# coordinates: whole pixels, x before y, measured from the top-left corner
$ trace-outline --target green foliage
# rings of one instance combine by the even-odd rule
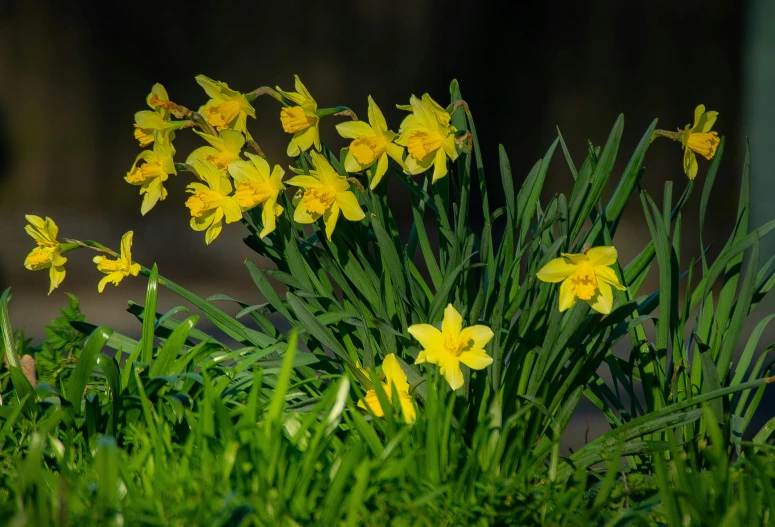
[[[83,322],[85,318],[80,309],[77,297],[73,294],[67,293],[69,305],[61,309],[61,316],[52,320],[45,329],[46,340],[42,342],[39,350],[34,354],[39,382],[44,382],[54,386],[60,387],[72,370],[68,366],[77,362],[77,354],[84,342],[86,337],[83,333],[75,329],[71,323],[76,322]]]
[[[617,175],[625,119],[620,115],[602,147],[589,146],[587,157],[577,166],[560,134],[517,189],[506,150],[499,147],[499,177],[487,176],[471,114],[455,81],[450,88],[452,121],[465,145],[447,177],[432,185],[391,169],[384,180],[411,203],[412,231],[403,236],[384,191],[357,194],[367,218],[360,222],[341,221],[329,240],[322,220],[305,229],[293,222],[293,202],[284,194],[275,232],[259,238],[263,220],[259,208],[246,213],[247,243],[271,268],[246,260],[247,274],[267,302],[255,305],[223,295],[202,299],[164,277],[155,266],[141,270],[149,280],[144,305],[130,303],[129,310],[142,323],[141,341],[86,323],[74,298],[47,330],[48,338],[36,355],[43,383],[34,388],[23,377],[8,314],[8,291],[0,302],[4,353],[11,369],[0,409],[0,516],[18,525],[385,525],[760,525],[769,521],[773,507],[772,420],[748,442],[743,440],[772,371],[761,339],[773,316],[764,317],[746,339],[743,324],[775,283],[774,260],[759,262],[759,240],[775,228],[775,220],[751,231],[748,226],[750,163],[744,165],[737,221],[729,240],[711,262],[703,246],[687,248],[682,241],[683,210],[696,183],[690,180],[676,202],[671,181],[658,200],[638,188],[656,122],[651,123]],[[581,302],[564,312],[558,310],[558,285],[536,280],[537,271],[562,253],[581,253],[585,246],[613,245],[624,210],[636,192],[652,239],[632,261],[612,266],[625,291],[615,291],[615,308],[604,317]],[[421,349],[406,329],[414,323],[438,324],[448,303],[462,313],[464,325],[487,325],[495,334],[486,349],[494,361],[487,370],[464,370],[465,386],[453,393],[436,367],[413,364]],[[565,458],[559,445],[582,398],[594,403],[612,429]],[[397,393],[374,370],[388,354],[396,355],[417,405],[417,421],[406,425]],[[540,200],[559,143],[574,184],[571,192]],[[178,295],[219,330],[218,337],[196,327],[202,317],[181,306],[162,314],[156,311],[158,295],[165,290]],[[724,147],[722,139],[703,185],[699,218],[701,227]],[[385,417],[356,404],[373,389]],[[640,289],[652,266],[659,275],[659,289],[645,294]],[[505,204],[493,210],[487,193],[500,181]],[[344,175],[340,158],[324,147],[329,163]],[[296,158],[298,170],[307,170],[312,159],[305,152]],[[485,222],[476,231],[469,220],[475,209]],[[687,269],[680,268],[682,251],[695,255]],[[215,304],[237,305],[239,312],[232,316]],[[604,189],[617,180],[612,196],[603,204]]]

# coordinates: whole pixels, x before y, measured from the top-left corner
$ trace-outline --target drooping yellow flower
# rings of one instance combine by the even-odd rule
[[[488,326],[478,325],[462,328],[462,315],[450,304],[445,309],[441,331],[430,324],[416,324],[409,327],[408,331],[421,345],[423,349],[415,360],[415,365],[427,362],[440,366],[440,373],[445,377],[451,388],[455,390],[461,387],[464,382],[460,362],[475,370],[482,370],[491,364],[493,360],[484,349],[493,336],[492,330]]]
[[[282,213],[283,207],[277,203],[278,195],[286,188],[281,179],[285,172],[278,164],[270,171],[270,164],[260,156],[246,153],[250,161],[239,160],[232,162],[229,166],[229,172],[235,181],[236,187],[235,197],[244,212],[262,204],[262,217],[263,227],[259,234],[260,237],[264,237],[275,230],[277,217]]]
[[[356,196],[350,189],[350,184],[345,177],[340,176],[323,155],[312,151],[311,156],[313,168],[308,175],[297,175],[286,182],[290,185],[303,188],[303,193],[296,206],[294,213],[294,220],[303,224],[313,223],[322,216],[325,224],[326,234],[329,240],[335,228],[340,212],[350,221],[361,221],[365,215],[359,204]]]
[[[450,124],[451,115],[426,93],[419,99],[413,95],[410,100],[410,108],[413,113],[406,117],[401,124],[397,144],[407,147],[407,156],[405,160],[408,174],[415,175],[434,167],[432,182],[435,182],[447,175],[447,156],[453,161],[458,157],[455,142],[455,136],[456,128]],[[410,109],[405,106],[398,106],[402,109]]]
[[[285,133],[294,134],[287,148],[287,154],[294,157],[307,150],[314,144],[315,150],[320,150],[319,125],[319,118],[317,114],[317,104],[297,75],[294,75],[296,92],[286,92],[277,87],[277,91],[296,105],[285,107],[281,110],[280,118]]]
[[[141,269],[141,265],[132,262],[131,249],[133,238],[133,231],[129,231],[123,235],[121,240],[120,257],[114,260],[102,255],[93,257],[93,262],[97,265],[97,269],[106,274],[98,284],[98,290],[101,294],[107,284],[111,283],[117,286],[125,277],[138,275]]]
[[[65,278],[66,272],[64,268],[67,258],[62,255],[62,249],[60,244],[57,240],[58,228],[54,221],[48,217],[44,219],[35,215],[24,215],[29,224],[25,226],[25,231],[36,241],[36,246],[25,258],[24,265],[27,269],[35,271],[49,268],[50,288],[48,294],[60,285]]]
[[[406,169],[403,159],[403,148],[392,142],[398,135],[389,129],[382,112],[369,95],[368,100],[368,114],[369,124],[362,121],[351,121],[339,123],[336,127],[341,136],[353,140],[350,144],[345,160],[345,169],[349,172],[358,172],[373,167],[370,188],[373,190],[381,180],[388,167],[388,156],[392,157],[402,168]]]
[[[683,160],[684,170],[691,181],[696,177],[698,170],[698,164],[695,153],[699,154],[709,160],[712,159],[720,142],[717,132],[711,130],[718,116],[718,112],[714,111],[705,112],[705,106],[701,104],[695,108],[694,122],[694,126],[687,125],[680,135],[680,139],[684,149],[684,158]]]
[[[406,422],[410,424],[414,422],[416,418],[416,411],[409,390],[409,386],[406,375],[394,354],[387,354],[382,364],[382,371],[384,375],[385,382],[380,383],[388,399],[392,404],[393,392],[393,386],[399,397],[402,413]],[[372,389],[367,392],[364,397],[357,404],[357,406],[364,409],[369,408],[374,415],[381,417],[384,415],[384,411],[379,401],[376,390]]]
[[[192,216],[190,223],[191,227],[197,231],[206,230],[206,241],[208,245],[217,238],[222,229],[222,222],[231,223],[239,221],[242,216],[239,204],[234,196],[230,196],[233,189],[230,181],[215,165],[203,160],[195,160],[193,165],[199,177],[206,183],[195,182],[188,185],[188,192],[193,195],[185,202]]]
[[[153,208],[158,201],[163,200],[167,197],[167,191],[163,185],[170,174],[176,174],[173,160],[174,150],[172,146],[168,141],[158,137],[152,150],[145,150],[137,156],[131,170],[127,174],[124,180],[133,185],[140,186],[140,193],[143,197],[143,201],[140,212],[144,215]],[[143,164],[137,164],[142,160]]]
[[[229,128],[247,134],[247,116],[255,118],[255,111],[244,94],[229,88],[227,83],[213,80],[203,75],[198,75],[195,79],[211,99],[201,108],[200,112],[210,124],[219,131]]]
[[[189,120],[175,121],[171,121],[172,112],[167,108],[170,102],[166,90],[161,84],[157,83],[153,87],[146,99],[147,105],[153,109],[140,111],[135,114],[134,136],[138,141],[141,147],[145,147],[151,144],[155,139],[157,135],[162,134],[166,140],[174,131],[190,124]]]
[[[613,301],[612,287],[621,290],[627,289],[620,283],[614,270],[610,267],[616,263],[618,255],[616,249],[611,246],[602,246],[589,249],[585,254],[569,254],[563,253],[561,258],[554,258],[538,271],[537,276],[539,280],[551,283],[561,282],[559,298],[559,311],[565,311],[574,305],[577,299],[584,300],[595,310],[603,314],[607,314],[611,312]]]
[[[239,159],[241,151],[245,143],[245,138],[242,133],[235,130],[226,129],[220,132],[219,136],[217,137],[194,130],[194,131],[208,142],[211,146],[203,146],[196,149],[189,155],[186,161],[187,164],[193,164],[194,160],[198,159],[210,162],[223,172],[226,172],[230,163]]]

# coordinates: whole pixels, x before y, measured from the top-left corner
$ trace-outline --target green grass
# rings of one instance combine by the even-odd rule
[[[0,375],[0,523],[11,525],[632,525],[765,525],[772,521],[775,475],[770,422],[759,431],[748,429],[771,375],[770,348],[760,339],[773,316],[762,317],[750,336],[742,331],[754,308],[775,284],[772,260],[760,263],[759,240],[775,228],[775,220],[751,231],[748,224],[750,165],[744,163],[737,219],[729,239],[711,261],[702,245],[688,248],[681,234],[683,208],[701,184],[699,226],[704,226],[710,193],[723,156],[723,140],[704,177],[687,182],[676,201],[671,181],[657,200],[638,187],[656,120],[629,156],[619,153],[625,118],[619,116],[606,141],[577,165],[560,134],[517,189],[505,148],[499,147],[499,174],[486,174],[472,118],[466,105],[459,105],[452,122],[469,141],[446,177],[435,184],[391,169],[385,179],[402,188],[414,221],[409,236],[401,236],[383,187],[357,194],[367,214],[363,222],[340,221],[330,241],[319,222],[308,232],[292,222],[293,204],[285,195],[277,230],[261,240],[261,212],[246,213],[247,245],[274,265],[263,269],[248,259],[246,275],[267,301],[256,306],[219,294],[204,300],[162,276],[155,265],[141,271],[149,279],[144,305],[129,304],[142,326],[140,341],[85,322],[75,297],[47,330],[47,340],[35,348],[11,327],[8,290],[0,300],[2,350],[9,367]],[[651,236],[633,260],[614,267],[626,290],[616,292],[614,311],[603,317],[581,302],[562,314],[558,309],[558,286],[536,280],[536,271],[561,253],[579,253],[584,246],[612,245],[627,203],[640,207]],[[413,323],[439,323],[447,303],[463,313],[464,325],[487,324],[495,335],[486,349],[495,362],[483,371],[465,370],[465,386],[453,394],[436,368],[413,364],[420,350],[406,330]],[[367,390],[375,389],[384,409],[390,406],[387,393],[355,364],[372,370],[390,352],[399,357],[418,407],[416,423],[404,424],[398,404],[381,419],[355,406]],[[558,447],[582,398],[592,401],[611,428],[566,458]],[[565,163],[575,182],[570,193],[539,201],[551,163]],[[163,290],[179,296],[189,307],[156,313],[157,296]],[[34,388],[21,371],[21,354],[35,354],[40,382]],[[501,181],[505,205],[491,210],[487,181]],[[658,271],[659,290],[641,290],[649,269]],[[473,208],[485,217],[482,231],[474,231],[468,221]],[[202,316],[225,338],[196,328]],[[463,100],[456,82],[450,86],[451,104]],[[342,172],[339,156],[322,148],[332,165]],[[235,303],[240,312],[235,317],[216,306]],[[687,269],[679,267],[682,252],[693,256]],[[310,165],[308,154],[296,158],[300,170]],[[621,175],[614,170],[623,155],[627,163]],[[607,202],[601,198],[609,185],[615,188]],[[615,345],[630,352],[612,354]]]

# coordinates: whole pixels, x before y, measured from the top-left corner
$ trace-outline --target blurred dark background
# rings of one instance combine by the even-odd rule
[[[184,188],[190,179],[184,173],[169,182],[170,196],[143,219],[137,189],[122,180],[140,149],[132,136],[133,113],[145,108],[144,99],[155,81],[164,84],[173,100],[195,109],[207,99],[193,77],[201,72],[244,92],[263,85],[291,88],[296,72],[323,107],[348,105],[365,118],[366,96],[372,94],[395,131],[404,114],[393,106],[426,91],[446,105],[450,79],[457,78],[474,115],[493,189],[493,200],[498,204],[497,144],[504,143],[519,183],[561,129],[577,165],[585,158],[588,140],[602,146],[619,112],[626,117],[617,175],[652,119],[658,116],[661,128],[674,129],[690,122],[698,102],[721,112],[716,127],[728,140],[712,201],[704,240],[722,245],[733,225],[746,134],[752,134],[755,224],[775,216],[770,204],[773,172],[771,128],[775,113],[775,2],[768,0],[618,2],[611,0],[487,4],[436,0],[168,2],[64,2],[0,1],[0,284],[14,287],[13,322],[35,337],[64,302],[63,291],[78,293],[90,320],[133,333],[139,328],[122,307],[128,298],[142,300],[143,279],[130,279],[98,296],[96,286],[99,276],[87,254],[70,252],[65,284],[47,298],[48,276],[24,270],[22,263],[33,242],[23,231],[25,212],[54,217],[62,237],[91,238],[116,247],[124,231],[135,230],[135,258],[147,265],[157,261],[163,274],[202,295],[223,292],[252,303],[261,301],[241,262],[252,254],[242,243],[243,229],[230,225],[210,248],[188,225]],[[643,186],[660,199],[665,180],[674,180],[676,199],[685,186],[680,145],[662,139],[650,149]],[[255,103],[258,118],[249,122],[250,130],[274,164],[288,165],[276,101],[264,96]],[[616,242],[624,260],[638,253],[648,236],[638,201],[633,200]],[[697,217],[700,190],[696,190],[684,222],[687,258],[698,254]],[[572,181],[558,148],[545,193],[568,192]],[[323,139],[334,148],[345,146],[329,119],[322,121]],[[179,162],[199,143],[186,132],[176,142]],[[702,183],[708,163],[701,159],[698,183]],[[167,294],[161,308],[179,303]],[[401,185],[393,183],[389,192],[399,194]]]

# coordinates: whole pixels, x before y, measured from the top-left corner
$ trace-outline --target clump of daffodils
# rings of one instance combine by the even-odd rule
[[[203,233],[206,245],[215,242],[226,227],[241,222],[268,253],[291,270],[277,275],[313,300],[309,315],[328,314],[327,325],[343,321],[363,332],[366,341],[357,346],[349,332],[343,340],[350,357],[366,357],[377,330],[390,335],[392,345],[377,354],[368,353],[371,376],[355,358],[345,362],[361,382],[364,394],[356,406],[376,419],[389,414],[385,401],[398,407],[407,425],[416,422],[421,407],[413,390],[432,376],[452,391],[467,390],[469,381],[484,378],[483,371],[505,364],[500,347],[524,337],[479,317],[483,310],[521,295],[520,288],[537,285],[550,301],[556,321],[577,304],[574,314],[586,316],[584,303],[597,313],[607,316],[628,293],[615,246],[585,246],[581,253],[560,252],[556,243],[534,244],[531,252],[556,247],[548,261],[523,282],[513,285],[509,291],[483,291],[510,271],[498,267],[506,259],[490,262],[487,279],[466,289],[435,267],[433,248],[416,223],[410,238],[434,264],[429,266],[436,292],[430,291],[409,250],[399,255],[400,236],[386,204],[384,179],[399,179],[423,199],[414,221],[422,223],[424,207],[442,209],[446,198],[441,193],[431,196],[435,184],[452,173],[455,177],[448,193],[462,180],[452,163],[471,151],[461,145],[474,136],[457,110],[470,115],[467,105],[459,100],[445,109],[428,94],[409,97],[410,104],[397,107],[410,113],[393,129],[372,97],[368,96],[364,122],[347,106],[322,107],[298,76],[294,76],[294,91],[264,87],[245,93],[234,89],[224,82],[201,75],[195,78],[208,97],[194,111],[172,100],[164,87],[156,83],[146,99],[147,107],[134,115],[133,136],[142,149],[123,178],[139,189],[143,216],[169,197],[165,184],[171,176],[187,178],[187,199],[178,198],[176,206],[188,208],[191,229]],[[59,229],[52,219],[28,214],[26,230],[36,243],[23,263],[29,270],[49,270],[49,294],[65,279],[66,252],[82,247],[100,252],[92,261],[103,275],[97,290],[149,271],[132,259],[133,231],[123,234],[118,252],[94,242],[58,241]],[[693,124],[674,132],[655,130],[652,135],[680,142],[684,150],[683,169],[690,180],[698,176],[697,154],[712,160],[721,141],[713,129],[718,113],[696,107]],[[444,266],[453,260],[459,272],[476,253],[494,249],[474,240],[463,221],[455,228],[449,220],[462,213],[456,202],[441,218],[440,233],[456,248],[439,256]],[[289,177],[281,161],[268,158],[248,129],[253,119],[288,135]],[[201,145],[176,161],[175,135],[190,129]],[[281,105],[269,120],[257,115],[252,103],[260,95],[270,95]],[[342,140],[339,153],[321,143],[320,131],[325,125],[336,129]],[[345,308],[326,309],[340,299],[327,274],[340,276]],[[372,306],[384,298],[416,311],[392,312]],[[375,313],[345,313],[360,295],[369,301],[357,309],[373,308]],[[302,284],[292,273],[300,269],[311,273]],[[401,265],[406,265],[413,281],[402,283]],[[321,322],[315,337],[329,345],[336,339],[317,338],[327,327]],[[421,186],[407,176],[427,177]],[[520,261],[510,263],[518,280]],[[376,258],[368,250],[377,246],[381,250]],[[377,370],[373,357],[384,357]],[[421,377],[410,385],[409,374]],[[283,312],[272,298],[272,308]],[[353,239],[362,234],[360,247]]]

